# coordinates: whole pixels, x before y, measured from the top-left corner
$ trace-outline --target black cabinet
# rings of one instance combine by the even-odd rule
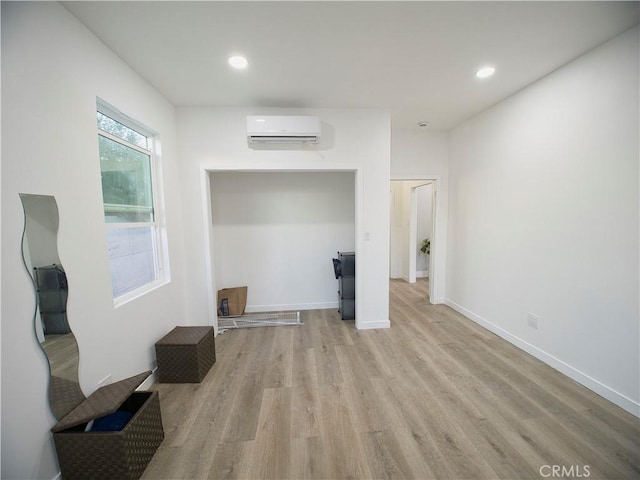
[[[335,273],[339,283],[339,289],[338,293],[339,299],[339,310],[342,320],[350,320],[355,319],[355,252],[338,252],[338,260],[334,261]]]

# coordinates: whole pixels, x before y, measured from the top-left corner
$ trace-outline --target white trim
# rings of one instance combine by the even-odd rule
[[[640,403],[637,402],[605,385],[587,374],[575,368],[541,349],[514,335],[502,328],[446,298],[445,304],[481,326],[492,332],[545,363],[570,378],[634,415],[640,418]]]
[[[391,328],[391,324],[390,320],[380,320],[378,321],[371,321],[361,322],[357,325],[357,329],[363,330],[372,329],[384,329]]]
[[[148,213],[153,214],[154,210],[152,206],[139,206],[135,205],[113,204],[103,203],[104,207],[104,211],[110,213]],[[128,223],[116,222],[109,223],[116,226],[121,225],[127,226],[134,222]],[[135,222],[141,224],[154,225],[153,222]]]
[[[438,246],[437,239],[440,234],[439,221],[440,217],[437,212],[437,196],[441,186],[442,176],[438,174],[396,174],[390,174],[390,181],[426,181],[432,183],[432,218],[431,251],[429,262],[430,279],[429,286],[429,302],[433,305],[443,303],[444,298],[435,296],[436,286],[436,276],[443,279],[446,271],[446,259],[441,261],[436,261],[436,253]],[[446,227],[442,234],[445,239],[441,248],[445,249],[446,239]],[[446,216],[441,220],[446,222]]]
[[[204,235],[204,255],[206,283],[207,287],[208,313],[208,324],[214,327],[214,334],[218,335],[217,300],[217,292],[214,275],[213,234],[212,213],[210,182],[210,170],[204,169],[201,172],[201,194],[203,201],[202,216]]]
[[[438,174],[391,174],[390,179],[392,181],[441,181],[442,175]]]
[[[312,303],[292,304],[262,305],[247,305],[245,309],[245,313],[275,312],[293,311],[300,310],[332,309],[338,309],[339,305],[339,301],[331,302]]]
[[[126,147],[136,151],[145,155],[152,156],[153,154],[153,148],[150,149],[141,147],[127,140],[112,134],[102,129],[98,125],[98,135],[125,146]],[[144,135],[139,132],[135,132],[146,138],[148,143],[151,138],[152,144],[154,136],[152,135]],[[118,121],[120,123],[131,130],[136,131],[122,122]],[[104,113],[99,110],[98,110],[99,113]]]
[[[418,211],[417,187],[412,187],[410,190],[409,234],[408,239],[409,243],[408,248],[409,265],[408,272],[408,283],[416,283],[417,248]]]
[[[96,125],[98,135],[148,156],[152,206],[150,208],[153,218],[153,222],[124,222],[110,223],[105,221],[105,236],[111,230],[129,228],[150,228],[152,236],[153,258],[155,279],[154,280],[126,293],[113,297],[114,308],[117,308],[150,292],[170,282],[170,275],[164,197],[164,188],[160,149],[161,140],[158,133],[127,115],[112,105],[97,97],[96,102],[96,111],[108,117],[143,136],[147,137],[147,145],[151,148],[143,148],[124,139],[103,130]],[[127,210],[137,210],[142,207],[120,206]],[[109,205],[103,202],[105,209]]]
[[[169,279],[161,279],[159,278],[154,281],[141,286],[133,290],[123,294],[113,299],[114,308],[116,309],[126,304],[151,292],[169,283]]]
[[[158,132],[152,129],[126,114],[116,107],[107,102],[100,97],[96,97],[96,110],[103,114],[144,136],[150,137],[154,137],[158,135]]]
[[[354,168],[355,210],[355,251],[356,257],[355,268],[356,272],[355,283],[355,325],[356,329],[363,329],[363,322],[361,318],[363,310],[362,307],[362,300],[364,297],[362,290],[363,281],[362,262],[358,260],[359,256],[359,252],[365,251],[364,236],[366,229],[364,222],[364,187],[363,172],[358,168]]]
[[[325,162],[309,162],[302,165],[296,162],[284,162],[284,164],[273,165],[261,163],[245,163],[240,166],[232,163],[207,165],[203,163],[200,167],[201,175],[201,193],[205,252],[204,257],[206,268],[207,298],[209,313],[209,319],[217,334],[217,311],[215,307],[217,303],[217,291],[215,286],[212,223],[211,225],[212,211],[210,188],[210,174],[218,172],[339,172],[354,172],[355,194],[355,253],[364,251],[363,229],[363,194],[364,190],[361,166],[352,164],[329,164]],[[386,321],[386,326],[378,327],[361,326],[361,322],[358,318],[358,312],[362,311],[361,307],[362,295],[360,291],[362,280],[358,261],[356,263],[356,298],[355,302],[356,318],[356,328],[389,328],[389,320]]]
[[[154,384],[155,384],[157,379],[156,376],[156,372],[158,367],[157,366],[152,369],[152,374],[143,381],[136,389],[136,391],[140,391],[147,390]]]

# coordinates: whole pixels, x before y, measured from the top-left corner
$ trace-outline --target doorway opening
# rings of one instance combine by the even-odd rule
[[[205,170],[203,177],[204,210],[207,228],[205,232],[208,254],[209,305],[212,323],[217,329],[216,301],[213,296],[218,289],[246,285],[248,289],[246,308],[247,314],[338,308],[337,283],[334,276],[332,259],[338,251],[357,251],[356,232],[358,221],[357,201],[359,185],[357,171],[346,169],[341,171],[295,170],[220,170]]]
[[[433,304],[435,299],[434,290],[436,271],[435,267],[436,231],[436,204],[438,179],[425,177],[413,179],[395,179],[391,181],[390,196],[391,213],[390,218],[390,279],[402,279],[409,283],[415,283],[418,278],[428,282],[429,302]],[[424,245],[427,241],[428,246]]]

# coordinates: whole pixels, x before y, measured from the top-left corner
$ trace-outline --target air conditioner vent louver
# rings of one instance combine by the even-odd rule
[[[251,116],[247,116],[247,139],[249,143],[293,144],[298,143],[318,143],[321,133],[320,118],[312,116],[288,116],[266,115],[255,115]]]

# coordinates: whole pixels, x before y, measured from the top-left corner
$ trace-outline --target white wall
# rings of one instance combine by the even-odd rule
[[[638,28],[614,39],[555,72],[498,105],[455,128],[451,133],[450,208],[447,280],[447,295],[449,304],[638,416],[640,412],[639,297],[639,209]],[[537,331],[527,325],[527,312],[540,316]]]
[[[355,178],[353,173],[335,172],[254,172],[238,173],[212,173],[211,192],[213,219],[213,239],[215,263],[215,280],[219,288],[248,285],[247,312],[297,310],[338,307],[338,282],[335,278],[331,259],[337,257],[337,251],[355,251]]]
[[[409,207],[405,198],[403,185],[403,181],[392,181],[390,188],[390,278],[396,279],[401,278],[408,278],[408,213]]]
[[[387,111],[374,109],[352,110],[319,109],[309,110],[296,109],[288,110],[233,108],[178,108],[177,112],[182,176],[185,234],[190,241],[187,256],[190,286],[187,292],[190,318],[195,321],[212,321],[215,312],[211,294],[217,290],[216,282],[208,280],[214,276],[209,269],[208,256],[212,254],[208,238],[211,233],[211,219],[206,212],[209,199],[208,170],[269,171],[356,171],[356,231],[355,244],[357,255],[356,325],[360,328],[376,328],[388,326],[389,214],[389,196],[385,194],[389,187],[390,137],[390,117]],[[318,115],[322,120],[323,138],[321,145],[283,148],[249,148],[246,138],[246,114],[285,113]]]
[[[35,267],[47,266],[60,263],[57,246],[57,237],[59,221],[58,209],[54,199],[48,196],[32,195],[21,197],[22,206],[25,212],[25,216],[28,216],[29,220],[25,227],[24,237],[25,241],[23,246],[25,255],[25,261],[29,257],[27,264],[30,268]]]
[[[48,368],[34,334],[32,319],[35,299],[29,279],[20,259],[20,244],[23,222],[19,193],[54,195],[58,203],[60,220],[58,247],[61,262],[66,271],[70,288],[68,308],[69,322],[78,340],[80,351],[80,383],[87,396],[97,388],[97,382],[110,373],[115,381],[154,367],[153,343],[176,324],[186,323],[181,252],[183,248],[180,220],[180,201],[176,155],[175,114],[174,108],[91,34],[59,4],[50,2],[2,2],[2,376],[2,477],[15,479],[54,478],[58,471],[50,428],[56,421],[50,412],[47,397]],[[98,96],[160,133],[167,209],[166,214],[172,273],[172,283],[115,310],[112,299],[103,215],[95,113]]]
[[[432,262],[433,272],[430,272],[430,279],[433,283],[433,303],[443,303],[445,298],[447,248],[448,189],[449,169],[448,132],[431,132],[420,130],[414,130],[392,129],[391,165],[391,178],[395,180],[424,179],[435,179],[433,186],[436,190],[435,195],[436,212],[434,222],[434,236],[431,240]]]

